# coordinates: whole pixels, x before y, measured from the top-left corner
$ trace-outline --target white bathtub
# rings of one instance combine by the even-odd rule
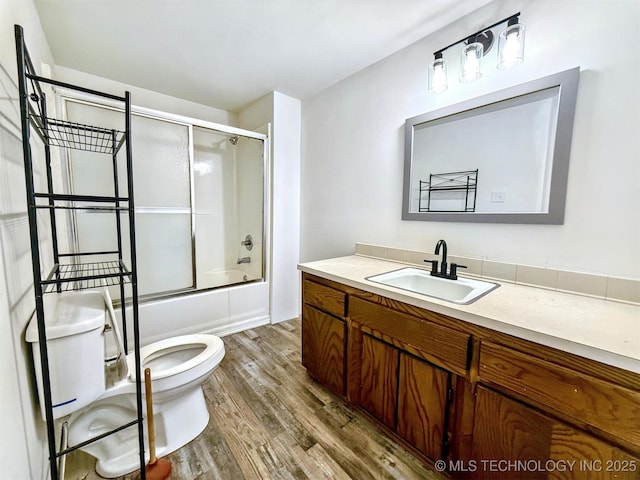
[[[234,269],[229,270],[214,270],[203,273],[198,279],[200,289],[201,288],[212,288],[229,285],[232,285],[249,281],[254,279],[247,272]]]
[[[270,323],[269,292],[269,283],[264,281],[257,281],[246,283],[237,275],[246,273],[238,271],[224,272],[230,278],[239,278],[242,283],[223,288],[183,295],[139,304],[140,339],[143,346],[156,341],[179,335],[198,333],[210,333],[223,336]],[[132,309],[127,307],[128,342],[131,349],[133,347],[132,336]],[[120,311],[116,309],[118,316]]]

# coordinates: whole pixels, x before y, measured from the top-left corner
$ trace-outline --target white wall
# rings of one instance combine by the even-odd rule
[[[234,113],[200,104],[130,85],[64,67],[56,66],[56,79],[64,82],[82,86],[87,88],[120,95],[125,91],[130,91],[132,105],[200,119],[232,126],[237,126],[237,117]]]
[[[637,25],[640,20],[640,3],[631,1],[503,0],[492,2],[460,20],[343,81],[303,103],[302,208],[302,237],[301,260],[306,261],[354,253],[355,241],[421,250],[432,249],[439,238],[447,239],[451,253],[503,261],[636,278],[640,278],[640,141],[640,98],[637,89],[640,79],[640,59],[635,51],[638,43]],[[406,118],[576,66],[581,68],[564,226],[547,226],[401,221],[403,160],[403,123]],[[481,81],[464,85],[451,78],[449,91],[436,96],[427,92],[427,67],[436,50],[518,11],[527,29],[525,62],[515,69],[504,71],[486,67]]]
[[[0,461],[3,466],[1,477],[11,479],[46,478],[48,474],[46,432],[35,403],[36,393],[32,385],[31,355],[24,341],[24,330],[34,310],[34,301],[29,240],[29,229],[27,217],[18,96],[14,32],[14,24],[20,24],[24,29],[26,40],[36,69],[40,68],[41,62],[53,63],[33,2],[0,0],[0,269],[3,279],[0,283],[0,433]],[[40,181],[43,175],[37,174]]]
[[[272,322],[288,320],[298,316],[300,312],[300,281],[297,269],[300,249],[300,206],[301,104],[299,100],[274,91],[274,116],[272,140],[274,153],[272,175],[273,197],[272,214],[272,263],[274,267],[272,272],[273,288],[274,294],[272,298]]]
[[[271,256],[269,277],[271,282],[271,322],[276,323],[297,317],[300,312],[300,277],[297,270],[300,248],[300,159],[301,105],[299,100],[277,92],[273,92],[253,103],[239,114],[240,127],[251,129],[256,129],[266,123],[272,123],[271,144],[271,218]]]

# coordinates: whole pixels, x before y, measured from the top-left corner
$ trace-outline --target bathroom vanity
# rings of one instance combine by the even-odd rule
[[[353,256],[299,265],[303,273],[302,360],[310,376],[332,390],[410,448],[417,455],[436,464],[456,478],[640,478],[640,365],[639,332],[640,307],[519,285],[505,284],[470,305],[457,305],[368,281],[367,277],[407,266],[367,257]]]

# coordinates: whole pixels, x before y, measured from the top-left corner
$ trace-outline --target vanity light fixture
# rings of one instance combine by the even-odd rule
[[[440,93],[448,89],[448,81],[447,62],[442,56],[441,52],[435,54],[434,61],[430,64],[428,77],[429,81],[429,91],[436,93]]]
[[[491,29],[506,22],[506,28],[498,35],[498,61],[497,68],[502,70],[522,63],[524,58],[524,39],[525,27],[518,21],[520,12],[503,19],[477,32],[435,52],[433,62],[429,64],[428,79],[429,91],[435,93],[444,92],[448,87],[447,61],[443,57],[443,51],[461,43],[465,44],[460,57],[460,82],[467,83],[477,80],[482,76],[481,64],[483,58],[491,49],[494,43],[494,35]]]

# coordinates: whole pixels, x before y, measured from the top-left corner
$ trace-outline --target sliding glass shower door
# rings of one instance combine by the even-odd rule
[[[134,179],[139,292],[141,296],[152,297],[218,287],[264,279],[263,251],[265,183],[264,138],[236,134],[190,123],[148,115],[134,114],[132,118],[133,171]],[[108,165],[97,165],[89,152],[73,151],[67,160],[68,179],[73,192],[112,196],[113,173]],[[71,220],[74,242],[80,250],[104,251],[116,241],[108,235],[113,216],[87,209],[76,212]],[[69,120],[119,129],[117,113],[107,107],[66,99],[66,112]],[[124,187],[124,177],[120,182]]]
[[[134,114],[132,121],[134,156],[133,162],[139,293],[145,295],[163,292],[178,291],[194,287],[192,271],[193,255],[191,241],[191,200],[189,144],[189,130],[187,126]]]
[[[194,145],[194,213],[196,268],[196,288],[208,288],[260,279],[263,275],[263,241],[264,193],[263,140],[225,133],[201,127],[194,127],[193,133]]]

